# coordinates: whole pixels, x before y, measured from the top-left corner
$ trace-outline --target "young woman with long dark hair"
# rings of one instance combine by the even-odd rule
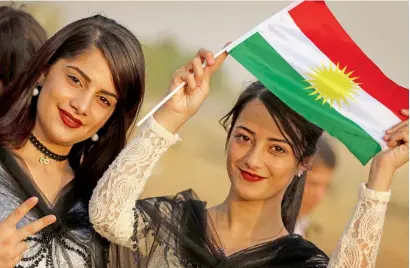
[[[143,100],[145,89],[145,73],[144,58],[140,43],[131,32],[113,20],[98,15],[76,21],[61,29],[43,45],[0,98],[0,267],[104,267],[108,264],[107,252],[108,242],[94,232],[90,223],[87,206],[97,182],[126,144],[127,133],[133,125]],[[199,67],[202,59],[207,59],[208,65],[214,64],[211,53],[201,49],[198,53]],[[179,80],[191,83],[192,74],[178,76]]]
[[[323,130],[309,122],[286,105],[260,83],[255,81],[243,92],[234,106],[221,122],[228,132],[226,146],[226,165],[231,187],[225,201],[209,209],[190,189],[174,195],[138,200],[139,196],[157,160],[171,145],[178,141],[178,135],[174,134],[185,121],[193,115],[192,110],[197,110],[202,102],[189,103],[185,106],[178,106],[181,97],[177,95],[164,106],[163,110],[174,110],[167,121],[162,121],[164,111],[160,109],[144,126],[135,139],[131,141],[98,183],[90,202],[90,217],[94,227],[101,235],[114,242],[128,247],[133,250],[138,267],[230,267],[234,268],[273,267],[374,267],[380,242],[385,213],[390,196],[389,190],[394,171],[408,161],[408,119],[390,130],[385,138],[389,147],[374,157],[367,184],[360,185],[360,197],[353,217],[341,239],[337,250],[330,259],[312,243],[293,233],[302,198],[305,180],[305,171],[310,168],[315,154],[317,142]],[[197,74],[189,64],[183,70]],[[191,87],[201,89],[201,85],[192,83]],[[403,115],[408,116],[408,110],[402,110]]]

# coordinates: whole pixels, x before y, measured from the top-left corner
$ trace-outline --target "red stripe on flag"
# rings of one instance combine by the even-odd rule
[[[355,82],[361,83],[360,86],[371,96],[376,99],[384,105],[400,118],[403,120],[408,118],[401,115],[400,110],[409,108],[409,90],[400,86],[386,76],[364,53],[355,43],[345,31],[328,8],[324,1],[305,1],[288,12],[296,24],[307,37],[335,64],[339,63],[342,68],[347,66],[347,72],[354,71],[351,77],[359,77]]]

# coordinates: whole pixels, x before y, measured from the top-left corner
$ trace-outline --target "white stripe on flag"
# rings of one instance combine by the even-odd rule
[[[275,17],[282,13],[286,13],[290,10],[294,8],[303,2],[305,2],[302,0],[295,0],[295,1],[270,17],[266,19],[259,24],[255,27],[230,44],[224,49],[229,53],[231,50],[244,41],[257,32],[259,27],[264,24],[271,20]]]
[[[324,54],[314,45],[312,41],[305,36],[294,22],[288,13],[281,13],[273,17],[264,24],[259,25],[258,31],[267,42],[305,79],[311,79],[307,74],[312,72],[312,68],[321,67],[323,64],[328,67],[330,63],[334,69],[335,65],[330,61],[328,57]],[[342,102],[340,107],[335,103],[332,107],[339,113],[356,123],[380,144],[383,149],[387,146],[382,138],[386,130],[401,121],[394,113],[359,87],[358,94],[354,95],[354,100],[349,100],[349,106]],[[311,97],[315,99],[316,95]],[[354,72],[352,76],[356,76]]]

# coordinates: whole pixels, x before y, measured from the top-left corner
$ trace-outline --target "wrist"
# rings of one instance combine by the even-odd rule
[[[385,192],[390,190],[391,182],[392,184],[392,179],[394,172],[392,169],[382,163],[378,161],[373,161],[370,169],[368,182],[367,184],[367,188],[376,191],[381,192]]]
[[[157,123],[159,124],[171,133],[175,134],[189,118],[183,115],[172,112],[164,108],[161,108],[155,112],[153,116]]]

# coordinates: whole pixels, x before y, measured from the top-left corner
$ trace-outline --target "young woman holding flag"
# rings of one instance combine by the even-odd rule
[[[374,156],[367,184],[360,185],[360,197],[353,217],[340,240],[338,248],[330,259],[313,244],[292,233],[300,207],[306,170],[310,168],[322,130],[296,113],[258,82],[251,84],[242,94],[234,106],[221,122],[228,132],[226,147],[227,159],[226,164],[231,186],[226,201],[209,209],[190,189],[174,195],[140,200],[138,198],[156,163],[162,154],[180,139],[175,133],[199,108],[209,91],[210,67],[201,68],[201,59],[197,56],[191,63],[183,67],[175,73],[172,88],[186,80],[187,85],[175,95],[144,124],[136,138],[129,142],[98,183],[90,202],[90,217],[94,227],[100,234],[115,243],[128,247],[133,250],[138,267],[359,267],[375,267],[387,203],[390,198],[390,187],[394,172],[408,161],[408,119],[386,131],[385,140],[389,148]],[[408,110],[403,110],[402,114],[408,118]],[[227,54],[223,54],[217,61],[223,60]]]

